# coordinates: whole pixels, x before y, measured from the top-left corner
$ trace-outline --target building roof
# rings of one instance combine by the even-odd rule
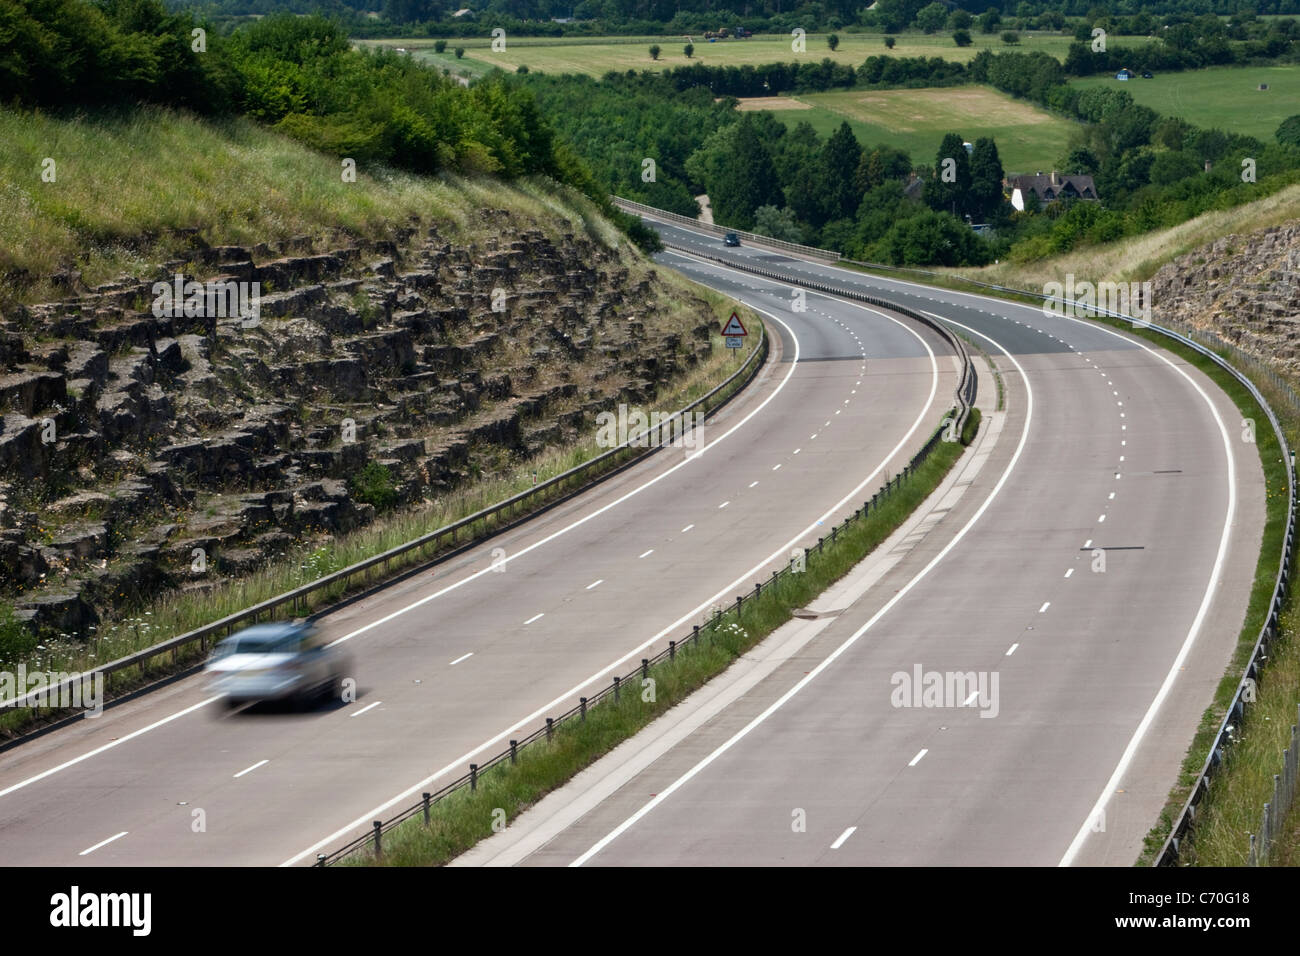
[[[1009,177],[1008,184],[1013,190],[1018,189],[1023,193],[1034,192],[1042,202],[1051,202],[1061,199],[1075,199],[1096,200],[1098,197],[1093,177],[1086,174],[1076,174],[1062,175],[1054,171],[1049,174],[1022,174]]]

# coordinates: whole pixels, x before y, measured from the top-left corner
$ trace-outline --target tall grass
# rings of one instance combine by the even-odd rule
[[[244,118],[213,121],[159,107],[65,118],[0,108],[0,268],[0,303],[44,301],[62,296],[49,277],[74,268],[90,287],[125,275],[144,276],[169,259],[187,257],[190,230],[209,245],[250,245],[303,235],[385,237],[412,216],[436,223],[446,237],[463,240],[500,232],[477,216],[482,208],[508,208],[517,226],[541,229],[549,235],[592,219],[577,211],[575,191],[554,186],[452,176],[423,177],[379,167],[359,166],[355,183],[343,181],[341,159],[318,153]],[[607,223],[594,229],[606,245],[618,244],[619,236]],[[53,183],[42,180],[47,160],[53,160]],[[558,192],[560,200],[546,197],[547,189]]]

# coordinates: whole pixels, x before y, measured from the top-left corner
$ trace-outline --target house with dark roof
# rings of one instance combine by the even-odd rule
[[[1023,211],[1027,195],[1032,192],[1043,205],[1065,199],[1076,199],[1094,201],[1098,199],[1093,177],[1086,174],[1062,175],[1053,170],[1049,175],[1041,173],[1016,175],[1009,178],[1006,184],[1011,194],[1011,203],[1015,209]]]

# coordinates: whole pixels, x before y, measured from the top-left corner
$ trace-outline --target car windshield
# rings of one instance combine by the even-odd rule
[[[237,654],[295,653],[301,649],[305,635],[297,630],[283,633],[237,635],[220,643],[214,651],[214,657],[224,657]]]

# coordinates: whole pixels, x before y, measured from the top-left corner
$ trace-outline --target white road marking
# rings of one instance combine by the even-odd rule
[[[129,831],[123,831],[82,851],[77,855],[85,856],[106,845],[128,834]]]
[[[220,699],[220,695],[215,695],[101,746],[10,786],[0,791],[0,798],[115,747],[175,720]]]
[[[380,705],[383,701],[376,701],[356,711],[349,715],[351,718],[355,718]]]
[[[749,484],[748,488],[752,489],[754,487],[758,484],[757,480]]]
[[[1018,643],[1013,643],[1004,656],[1009,656],[1013,655],[1016,650],[1021,645]]]
[[[587,590],[591,590],[603,583],[604,579],[597,579],[596,581],[588,585],[585,589]]]
[[[772,469],[773,471],[778,470],[781,466],[780,462],[779,464],[774,465]]]
[[[695,525],[692,523],[683,528],[680,533],[685,533],[692,529]]]
[[[1044,613],[1050,606],[1050,602],[1044,602],[1040,608],[1038,613]]]
[[[830,849],[835,850],[839,849],[845,842],[856,830],[856,826],[849,827],[831,844]]]
[[[728,500],[729,501],[725,501],[718,506],[719,509],[725,508],[729,505],[730,501]]]
[[[910,767],[916,766],[928,752],[928,748],[923,748],[911,760],[908,765]]]
[[[450,662],[448,666],[454,666],[472,656],[474,652],[469,652]]]
[[[569,700],[581,690],[677,629],[778,559],[783,560],[793,546],[873,483],[889,461],[893,459],[912,437],[931,413],[938,387],[938,361],[929,344],[910,326],[891,314],[846,300],[844,304],[881,317],[897,325],[916,338],[926,352],[931,364],[931,388],[927,401],[906,433],[896,445],[862,481],[839,501],[826,510],[822,516],[755,566],[742,574],[708,599],[598,672],[442,768],[287,860],[279,866],[291,866],[384,813],[446,774],[460,768],[474,756],[505,739],[513,732],[544,715],[558,705]],[[782,384],[789,379],[799,359],[799,342],[792,329],[777,315],[751,306],[785,327],[796,344],[792,365]],[[771,400],[771,396],[726,434],[733,432]],[[1032,389],[1026,384],[1029,397],[1026,430],[1032,413]],[[1007,472],[1019,457],[1025,441],[1023,436]],[[1008,358],[1018,367],[1023,379],[1024,369],[1008,353]],[[973,524],[986,508],[987,503],[967,525]],[[932,565],[938,562],[952,545],[932,560]],[[1005,483],[1005,474],[993,494]],[[958,323],[954,323],[971,332],[976,331]],[[901,599],[901,591],[894,600]]]
[[[653,553],[655,549],[649,549],[640,555],[639,554],[638,559],[641,559]]]
[[[1010,460],[994,487],[966,523],[921,570],[901,588],[867,621],[785,693],[747,724],[648,802],[569,865],[573,867],[581,866],[703,770],[762,723],[828,668],[895,606],[957,546],[985,513],[1004,486],[1023,453],[1033,418],[1033,391],[1024,368],[1010,352],[989,336],[955,320],[947,319],[949,323],[987,340],[999,349],[1017,369],[1026,391],[1026,414],[1019,442]],[[377,816],[377,811],[353,823],[352,829]],[[922,750],[912,763],[919,761],[926,751]],[[300,858],[318,848],[313,847],[301,854]]]
[[[1074,569],[1070,568],[1065,572],[1064,576],[1065,578],[1069,578],[1072,574]]]
[[[1103,514],[1098,517],[1098,522],[1101,523],[1105,521],[1106,516],[1107,515]]]
[[[239,778],[268,763],[269,763],[269,759],[264,759],[251,766],[233,775],[234,778]]]
[[[544,612],[535,615],[524,622],[524,625],[528,625],[538,620],[544,616]]]

